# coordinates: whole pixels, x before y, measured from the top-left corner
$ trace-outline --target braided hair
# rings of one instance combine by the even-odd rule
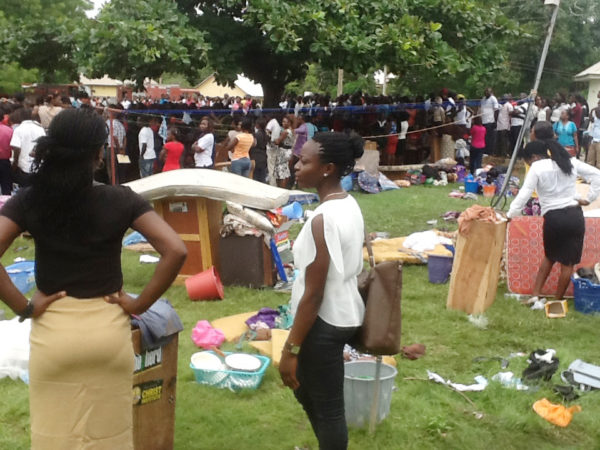
[[[546,121],[536,122],[533,129],[536,140],[528,144],[523,151],[524,158],[530,158],[533,154],[548,157],[548,152],[551,159],[556,162],[561,171],[567,175],[571,175],[573,168],[571,161],[571,156],[568,152],[554,137],[554,131],[551,123]],[[535,144],[534,147],[530,145]]]
[[[89,214],[87,210],[87,202],[93,186],[93,173],[99,158],[99,153],[107,138],[106,126],[103,120],[92,108],[67,109],[60,112],[51,122],[46,136],[41,137],[37,140],[32,171],[32,184],[27,198],[33,210],[45,223],[50,232],[71,238],[81,237],[89,227],[87,221]]]
[[[362,156],[364,152],[364,144],[363,140],[360,136],[337,132],[324,132],[315,134],[313,138],[315,142],[319,143],[321,148],[319,154],[322,163],[326,164],[331,163],[335,165],[337,169],[338,175],[341,178],[349,174],[353,171],[356,160]]]

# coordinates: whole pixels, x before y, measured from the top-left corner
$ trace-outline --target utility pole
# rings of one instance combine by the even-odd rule
[[[492,201],[492,207],[496,207],[502,198],[506,193],[518,154],[524,138],[525,131],[530,128],[532,120],[533,105],[535,101],[543,73],[544,67],[556,22],[560,5],[560,0],[545,0],[544,5],[553,5],[554,8],[548,29],[546,38],[540,59],[533,89],[530,93],[528,100],[529,100],[527,111],[524,123],[521,129],[515,145],[505,179],[501,190],[497,197]]]
[[[338,97],[342,95],[343,93],[343,86],[344,70],[340,68],[339,70],[338,68],[338,74],[337,91],[337,95]]]

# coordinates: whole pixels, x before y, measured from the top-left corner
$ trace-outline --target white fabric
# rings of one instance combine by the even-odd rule
[[[198,147],[199,147],[205,151],[199,152],[195,152],[194,155],[195,167],[208,167],[212,166],[212,154],[214,143],[214,135],[211,133],[205,133],[197,142]]]
[[[265,129],[269,135],[272,143],[279,139],[281,132],[281,127],[277,120],[274,118],[267,123]]]
[[[214,200],[235,202],[247,207],[264,210],[269,210],[278,208],[288,203],[291,191],[275,187],[230,173],[215,170],[189,168],[163,172],[124,184],[147,200],[152,201],[164,198],[177,197],[203,197]]]
[[[452,241],[449,239],[439,235],[434,231],[429,231],[413,233],[406,238],[403,244],[405,248],[420,252],[433,251],[438,244],[452,245]]]
[[[570,109],[568,108],[570,107],[566,104],[564,103],[559,106],[553,109],[550,119],[551,123],[559,122],[562,111]]]
[[[543,216],[550,211],[578,205],[579,196],[576,189],[576,180],[579,175],[591,184],[587,199],[591,203],[600,195],[600,170],[574,158],[570,158],[573,168],[571,175],[566,175],[552,159],[537,160],[532,164],[519,193],[511,205],[508,214],[509,219],[520,215],[522,210],[535,190],[538,195]]]
[[[20,323],[17,317],[10,320],[0,321],[0,378],[9,377],[13,379],[20,378],[27,381],[28,376],[29,354],[30,349],[29,342],[29,338],[31,327],[31,320],[26,320]]]
[[[409,126],[409,125],[408,121],[402,121],[400,124],[399,136],[399,140],[405,140],[406,138]]]
[[[550,109],[547,105],[546,107],[539,109],[537,115],[537,120],[540,121],[548,121],[547,115],[547,111]]]
[[[294,245],[293,251],[295,264],[299,272],[292,289],[291,303],[292,313],[295,315],[305,290],[306,269],[313,263],[317,251],[312,233],[312,220],[319,215],[323,215],[325,239],[330,260],[322,303],[318,314],[321,319],[333,326],[344,327],[361,326],[364,316],[364,304],[357,288],[357,277],[363,268],[364,221],[359,206],[353,197],[349,196],[343,199],[330,200],[321,204],[303,227]]]
[[[31,153],[34,150],[37,139],[42,136],[45,136],[45,132],[42,126],[38,122],[31,120],[24,121],[14,129],[10,144],[10,146],[20,148],[18,166],[24,173],[30,173],[33,160]]]
[[[511,117],[511,126],[523,126],[524,124],[524,118],[527,111],[527,104],[522,104],[520,105],[519,105],[514,108],[515,112],[516,112],[523,116],[523,118],[517,117]]]
[[[464,105],[459,109],[458,108],[457,112],[455,120],[457,124],[457,125],[466,126],[467,124],[467,107],[468,106]]]
[[[482,116],[482,123],[485,124],[495,123],[496,120],[495,115],[495,111],[499,110],[499,104],[497,99],[493,94],[488,98],[484,97],[481,101],[480,107]]]
[[[510,129],[510,113],[513,112],[514,108],[511,102],[507,101],[500,109],[498,116],[497,125],[497,131],[505,131]]]
[[[595,121],[591,122],[590,129],[591,127],[590,134],[591,138],[592,136],[593,142],[600,142],[600,119],[597,114],[595,109],[592,113],[593,118],[594,116],[594,120]]]
[[[149,127],[143,127],[140,131],[138,136],[140,155],[142,154],[143,144],[146,144],[147,149],[142,159],[155,159],[156,155],[154,147],[154,135],[153,130]]]

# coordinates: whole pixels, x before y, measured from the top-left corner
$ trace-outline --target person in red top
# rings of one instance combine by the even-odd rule
[[[10,126],[0,123],[0,186],[2,195],[10,195],[12,190],[12,176],[10,159],[12,152],[10,145],[11,139],[13,134],[13,130]]]
[[[473,119],[473,124],[471,130],[471,138],[470,161],[470,172],[474,177],[476,170],[482,167],[483,154],[486,146],[485,144],[486,128],[482,124],[481,116]]]
[[[162,172],[180,169],[181,167],[180,160],[185,147],[178,139],[178,130],[175,128],[170,128],[167,135],[167,141],[162,150],[160,156],[161,160],[165,162]]]

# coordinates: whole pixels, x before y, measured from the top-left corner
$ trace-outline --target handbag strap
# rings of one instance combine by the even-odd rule
[[[369,263],[372,269],[375,267],[375,260],[372,247],[371,240],[369,233],[367,231],[366,227],[364,228],[365,234],[365,245],[366,245],[369,258]]]

